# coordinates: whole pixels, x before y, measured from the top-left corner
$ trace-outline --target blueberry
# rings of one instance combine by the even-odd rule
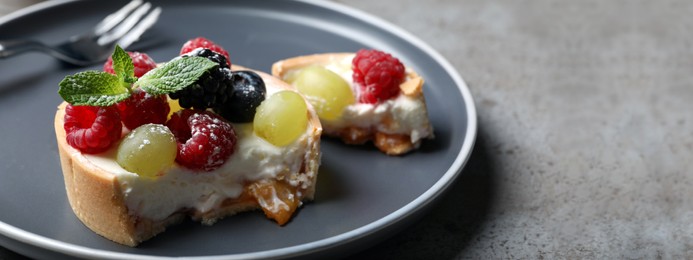
[[[245,123],[253,121],[256,109],[265,98],[266,92],[266,87],[261,77],[253,71],[234,71],[227,75],[231,83],[231,87],[226,89],[226,100],[219,106],[215,107],[215,111],[223,117],[232,122]]]

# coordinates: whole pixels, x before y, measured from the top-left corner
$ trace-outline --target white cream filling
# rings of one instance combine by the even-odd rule
[[[229,198],[237,198],[243,191],[245,182],[266,179],[275,179],[281,174],[298,173],[310,144],[309,136],[306,132],[291,144],[281,147],[275,146],[254,134],[252,123],[234,124],[234,128],[237,135],[237,142],[234,148],[234,152],[228,160],[219,168],[209,172],[196,172],[175,164],[156,178],[141,177],[122,168],[116,161],[117,145],[113,146],[109,151],[96,155],[82,154],[75,150],[78,155],[72,156],[106,171],[115,174],[125,198],[125,202],[131,214],[145,217],[155,220],[162,220],[181,209],[193,209],[203,213],[215,209],[225,200]],[[308,186],[309,179],[299,175],[300,180],[293,180],[288,183],[295,186],[299,185]],[[266,89],[268,96],[282,90],[268,85]]]
[[[131,214],[142,216],[155,220],[161,220],[181,209],[194,209],[200,212],[207,212],[216,208],[227,198],[237,198],[243,190],[245,181],[252,181],[269,178],[275,178],[282,173],[299,172],[308,146],[308,133],[301,136],[292,144],[282,147],[274,146],[254,134],[251,124],[235,124],[235,128],[238,140],[233,155],[219,168],[209,172],[195,172],[181,166],[175,165],[156,178],[141,177],[122,168],[115,160],[116,145],[107,152],[95,155],[83,154],[76,157],[114,174],[119,182],[127,205]]]

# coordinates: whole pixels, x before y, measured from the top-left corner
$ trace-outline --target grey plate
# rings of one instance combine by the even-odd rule
[[[280,227],[265,218],[261,212],[245,213],[223,220],[210,228],[190,221],[174,227],[136,248],[125,247],[109,241],[90,231],[74,216],[66,199],[53,128],[54,111],[62,99],[56,94],[58,82],[65,76],[84,69],[66,67],[43,54],[28,54],[0,61],[0,202],[0,245],[35,258],[83,257],[143,259],[170,256],[183,256],[214,259],[283,258],[287,257],[339,255],[361,249],[368,244],[391,235],[416,218],[456,179],[470,154],[476,134],[476,114],[472,98],[463,80],[444,58],[420,40],[400,29],[377,18],[343,6],[326,2],[255,1],[154,1],[164,9],[159,22],[133,50],[145,51],[157,61],[167,61],[178,53],[180,47],[189,37],[206,36],[230,50],[233,63],[267,71],[274,61],[298,55],[327,52],[353,52],[361,48],[375,48],[389,51],[419,72],[426,80],[425,91],[431,120],[435,128],[436,139],[424,143],[420,150],[402,157],[388,157],[367,146],[347,146],[329,138],[323,138],[323,157],[316,200],[305,205],[288,225]],[[70,1],[66,2],[47,2],[13,14],[0,21],[0,39],[31,38],[53,43],[89,28],[102,17],[125,3],[120,1]]]

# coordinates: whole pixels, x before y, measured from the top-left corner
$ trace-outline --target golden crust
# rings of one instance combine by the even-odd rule
[[[347,144],[363,144],[369,141],[373,141],[374,145],[383,152],[389,155],[399,155],[404,154],[418,147],[421,142],[412,143],[410,136],[403,134],[393,134],[380,131],[376,127],[367,128],[352,126],[348,126],[340,129],[325,129],[326,134],[339,137]],[[347,60],[351,60],[355,54],[353,53],[322,53],[295,57],[275,62],[272,66],[272,75],[285,80],[290,74],[301,68],[313,65],[325,66]],[[400,90],[402,94],[414,98],[419,99],[425,103],[423,92],[424,79],[411,69],[407,69],[406,81],[400,84]],[[392,119],[386,118],[381,124],[385,125],[393,123],[387,121]]]
[[[68,145],[66,141],[66,133],[63,127],[64,109],[67,103],[63,103],[59,107],[55,117],[55,128],[58,147],[68,200],[75,214],[84,224],[98,234],[125,245],[133,246],[139,243],[138,239],[135,235],[135,225],[128,213],[120,187],[114,175],[80,161],[73,156],[77,151]]]
[[[163,220],[155,221],[144,217],[131,215],[126,205],[123,192],[115,175],[92,164],[83,158],[80,152],[66,143],[66,133],[63,127],[66,103],[62,102],[59,106],[55,116],[54,125],[67,196],[70,204],[75,214],[85,225],[96,233],[115,242],[132,247],[164,231],[166,227],[179,222],[189,215],[195,220],[199,220],[205,224],[212,224],[221,218],[243,212],[260,208],[256,199],[252,197],[245,197],[241,199],[228,199],[222,203],[221,207],[208,213],[182,211],[174,214]],[[314,196],[320,158],[319,138],[322,132],[322,127],[313,108],[309,106],[310,127],[306,130],[309,135],[309,147],[304,158],[301,173],[290,173],[289,179],[301,175],[308,176],[302,187],[296,189],[302,192],[300,197],[304,200],[312,200]],[[278,86],[292,91],[292,87],[268,74],[256,71],[265,81],[267,85]],[[247,69],[239,66],[233,66],[234,70]]]

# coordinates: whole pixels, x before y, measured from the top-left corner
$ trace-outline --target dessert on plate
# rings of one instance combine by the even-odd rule
[[[320,143],[321,125],[313,108],[293,87],[268,74],[231,64],[228,54],[223,48],[204,38],[197,38],[186,42],[181,51],[181,55],[159,66],[145,54],[124,51],[118,47],[104,66],[104,72],[89,71],[67,76],[60,84],[59,94],[66,101],[59,105],[55,118],[55,130],[68,200],[76,216],[89,228],[98,234],[121,244],[134,246],[164,231],[166,227],[179,222],[188,217],[209,225],[224,217],[250,210],[261,209],[267,217],[282,225],[286,224],[303,202],[313,199],[320,160]]]
[[[347,144],[363,144],[370,141],[380,150],[389,155],[401,155],[418,148],[423,140],[434,138],[433,129],[429,121],[426,104],[423,92],[424,80],[412,68],[406,67],[398,59],[387,53],[377,50],[361,50],[356,53],[327,53],[295,57],[275,62],[272,67],[272,74],[295,86],[309,101],[315,108],[323,126],[326,135],[340,138]]]

